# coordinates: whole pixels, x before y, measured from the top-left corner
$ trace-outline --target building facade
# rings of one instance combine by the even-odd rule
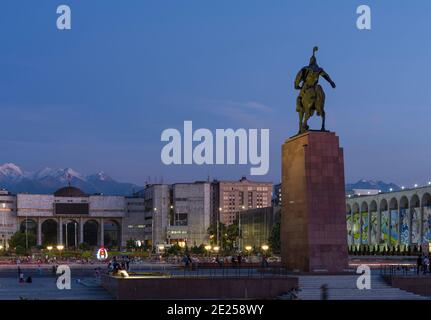
[[[349,245],[384,245],[388,246],[401,245],[428,244],[431,240],[431,186],[402,190],[394,192],[381,193],[373,195],[351,197],[347,199],[346,210],[346,214],[348,233],[348,240]]]
[[[36,240],[35,246],[61,245],[68,247],[77,247],[83,242],[90,246],[123,247],[129,239],[145,239],[145,228],[139,228],[141,221],[144,221],[143,199],[137,197],[129,198],[122,196],[89,195],[77,188],[69,186],[60,189],[52,194],[31,194],[21,193],[13,195],[4,190],[0,194],[0,210],[2,214],[0,221],[2,238],[6,244],[16,231],[21,231],[35,236]],[[129,228],[129,226],[138,226],[138,228]]]
[[[7,248],[9,240],[14,233],[15,233],[17,229],[16,208],[16,197],[8,192],[7,190],[0,190],[0,211],[1,215],[0,222],[0,236],[1,234],[0,244],[3,248]]]
[[[198,246],[208,242],[208,234],[207,230],[210,226],[211,208],[211,184],[207,182],[192,182],[194,183],[160,184],[148,185],[145,189],[136,193],[145,200],[145,216],[153,217],[147,221],[151,221],[151,232],[152,236],[150,244],[156,247],[167,245],[178,244],[181,246]]]
[[[168,243],[177,243],[181,245],[196,246],[208,243],[208,229],[210,225],[211,207],[211,187],[210,183],[204,182],[198,182],[194,183],[181,183],[172,185],[173,207],[170,213],[170,221],[167,233],[167,239]]]
[[[266,182],[249,181],[244,177],[237,181],[214,181],[212,184],[212,194],[213,198],[212,205],[212,222],[216,222],[218,221],[226,225],[232,224],[238,217],[241,211],[258,208],[262,208],[271,206],[272,196],[272,183]]]
[[[269,207],[247,210],[240,213],[240,237],[239,250],[244,251],[245,247],[250,246],[259,249],[263,245],[268,245],[269,240],[274,225],[280,218],[280,206],[275,207]]]

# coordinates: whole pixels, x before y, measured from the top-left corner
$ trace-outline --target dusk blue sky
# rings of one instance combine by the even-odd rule
[[[85,174],[103,170],[118,180],[143,184],[148,176],[162,178],[166,182],[189,181],[207,178],[236,179],[249,174],[249,166],[164,166],[160,159],[160,133],[167,128],[182,128],[183,120],[192,120],[195,128],[270,128],[270,170],[268,175],[252,179],[278,182],[280,178],[280,152],[282,141],[296,133],[298,120],[294,105],[297,93],[293,88],[293,80],[298,70],[307,63],[313,46],[319,45],[318,62],[331,76],[338,86],[334,91],[322,80],[327,96],[327,128],[337,133],[344,149],[346,182],[361,178],[380,179],[406,185],[424,183],[430,179],[431,142],[430,138],[431,76],[431,1],[370,1],[322,1],[254,0],[101,1],[22,1],[2,0],[0,6],[0,107],[2,119],[0,129],[0,163],[13,162],[27,170],[36,170],[45,167],[71,167]],[[56,30],[56,9],[59,4],[69,4],[72,10],[72,31]],[[372,31],[361,31],[356,28],[356,7],[366,3],[372,8]],[[311,122],[317,129],[320,125],[320,118]]]

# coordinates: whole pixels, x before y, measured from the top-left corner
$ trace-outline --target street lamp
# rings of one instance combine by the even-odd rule
[[[269,248],[269,246],[267,245],[262,245],[261,248],[265,253]]]
[[[60,253],[60,257],[61,257],[61,253],[64,248],[64,246],[62,245],[57,245],[57,249],[58,249]]]
[[[47,246],[47,249],[50,253],[53,248],[53,246]]]
[[[250,252],[252,250],[252,246],[248,245],[246,246],[245,247],[246,251]]]
[[[212,246],[210,245],[206,245],[204,248],[206,251],[209,257],[210,254],[210,250],[212,249]]]
[[[220,247],[218,246],[214,246],[213,249],[216,253],[218,253],[220,249]]]
[[[151,222],[152,232],[151,238],[152,236],[152,253],[155,249],[153,248],[155,248],[154,243],[154,225],[155,217],[157,210],[156,206],[155,208],[154,206],[153,211]]]

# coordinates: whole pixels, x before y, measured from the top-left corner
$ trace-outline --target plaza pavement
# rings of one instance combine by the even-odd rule
[[[52,277],[39,277],[33,278],[33,283],[19,283],[17,278],[6,277],[8,278],[0,278],[0,300],[18,300],[22,299],[31,300],[82,300],[111,300],[112,298],[104,289],[99,286],[94,285],[85,285],[82,283],[77,283],[75,278],[72,281],[70,290],[59,290],[56,285],[56,278]],[[85,284],[86,279],[82,279]]]

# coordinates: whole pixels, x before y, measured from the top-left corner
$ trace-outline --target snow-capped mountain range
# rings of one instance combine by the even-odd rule
[[[350,193],[353,189],[357,189],[380,190],[383,192],[388,192],[391,188],[394,192],[402,189],[397,185],[393,183],[388,183],[381,181],[371,180],[367,180],[363,179],[361,180],[360,180],[355,183],[350,183],[346,184],[346,193]]]
[[[58,189],[67,185],[70,181],[71,185],[81,189],[88,194],[101,193],[111,195],[129,195],[141,189],[141,187],[131,183],[124,183],[118,182],[103,172],[89,175],[84,175],[70,168],[60,169],[45,168],[34,172],[25,171],[15,164],[11,163],[0,165],[0,188],[4,188],[14,193],[24,192],[29,193],[37,193],[44,194],[51,193]]]

